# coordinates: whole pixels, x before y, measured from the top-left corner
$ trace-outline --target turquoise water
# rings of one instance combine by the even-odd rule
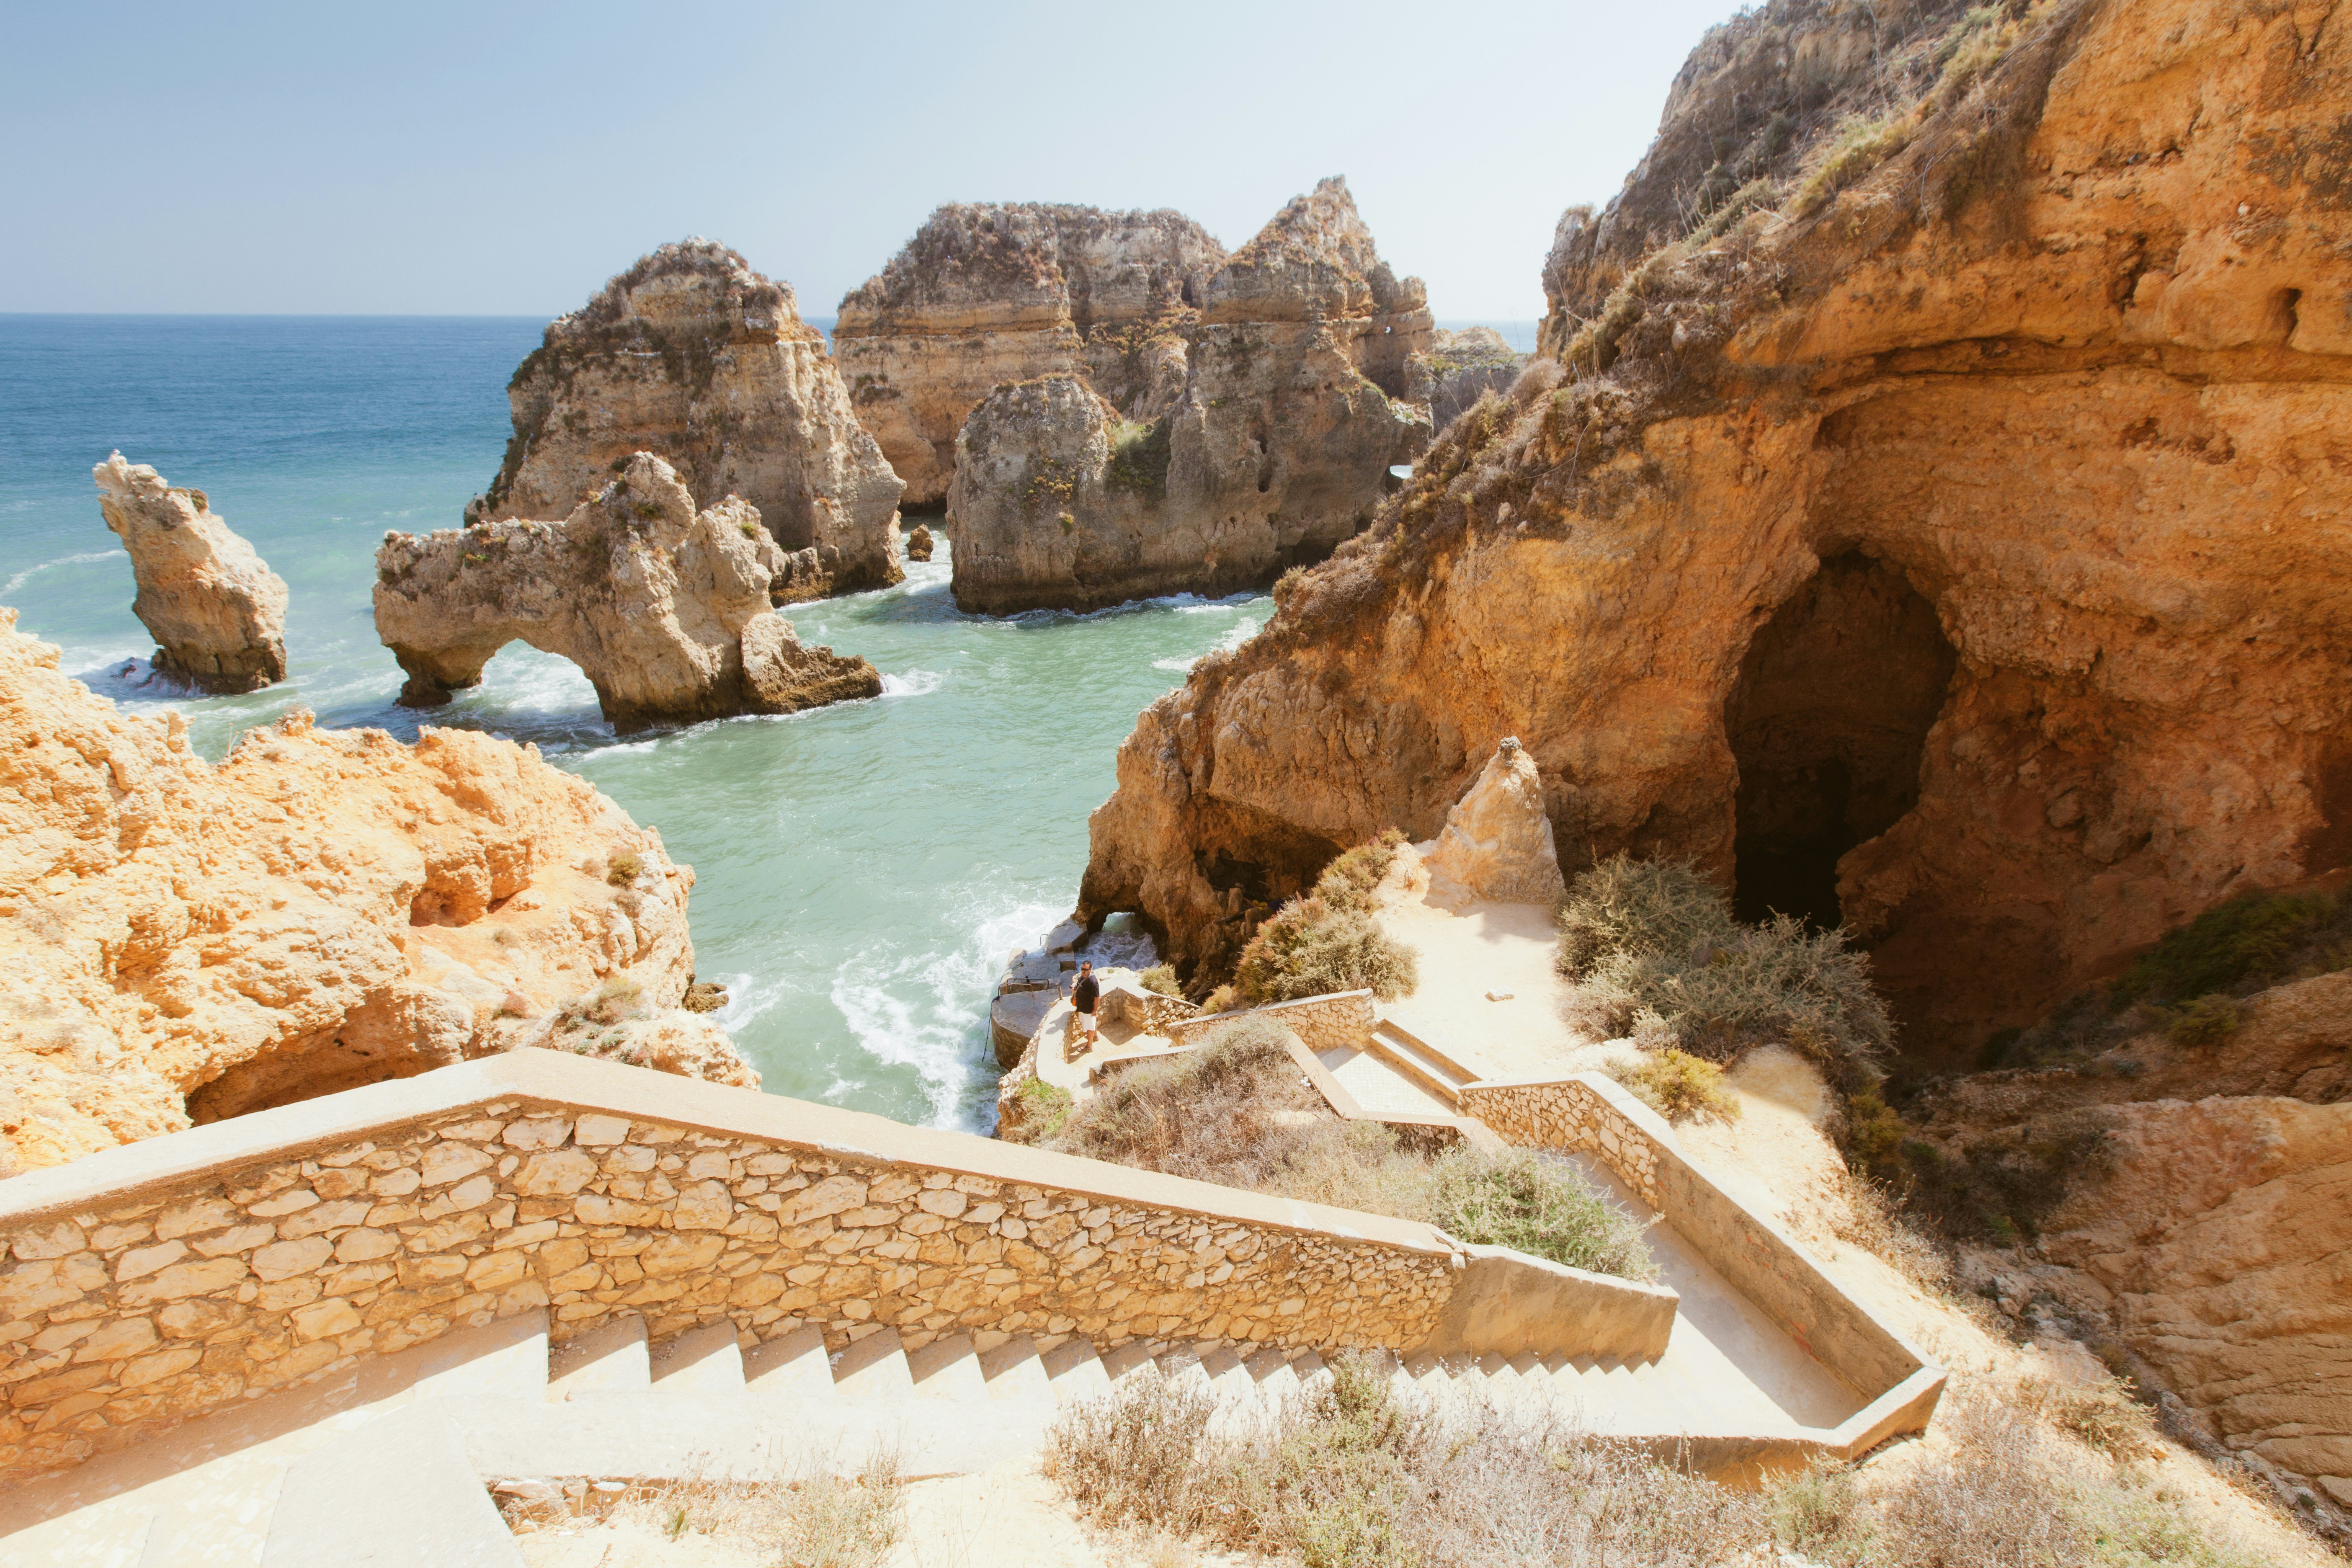
[[[617,743],[572,666],[516,645],[493,660],[483,685],[429,720],[523,740],[608,793],[698,872],[690,911],[700,975],[731,987],[722,1022],[772,1092],[822,1100],[914,1122],[985,1128],[994,1087],[985,1008],[1005,958],[1070,910],[1087,855],[1086,816],[1113,788],[1115,751],[1142,709],[1205,652],[1246,637],[1266,616],[1264,597],[1162,600],[1084,616],[1050,613],[990,622],[953,609],[943,557],[891,590],[795,607],[802,637],[868,658],[886,674],[886,696],[789,718],[730,720]],[[419,716],[393,705],[402,677],[372,628],[373,554],[384,531],[448,527],[496,469],[509,429],[503,384],[544,323],[522,320],[0,317],[0,603],[19,610],[21,629],[62,646],[64,668],[133,712],[182,711],[200,749],[216,759],[244,729],[302,704],[330,726],[376,726],[413,739]],[[194,488],[290,584],[288,683],[240,698],[164,697],[118,673],[153,647],[131,614],[131,566],[100,520],[89,469],[114,448]]]

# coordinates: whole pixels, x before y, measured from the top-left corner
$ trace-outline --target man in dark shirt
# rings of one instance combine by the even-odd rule
[[[1090,1048],[1096,1041],[1096,1014],[1099,994],[1099,985],[1093,974],[1090,960],[1082,963],[1072,990],[1075,1025],[1082,1036],[1085,1048]]]

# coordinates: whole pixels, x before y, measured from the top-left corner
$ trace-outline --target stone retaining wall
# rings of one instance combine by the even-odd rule
[[[1188,1047],[1202,1044],[1204,1037],[1227,1025],[1244,1019],[1266,1018],[1281,1024],[1294,1031],[1311,1051],[1318,1052],[1339,1045],[1361,1048],[1376,1024],[1372,992],[1361,990],[1307,998],[1241,1011],[1203,1016],[1172,1025],[1166,1032],[1172,1047]]]
[[[1167,1036],[1172,1026],[1199,1015],[1197,1005],[1183,998],[1172,997],[1146,990],[1129,990],[1124,987],[1104,988],[1102,1024],[1124,1023],[1145,1034]]]
[[[1544,1081],[1487,1081],[1465,1087],[1458,1106],[1464,1115],[1476,1118],[1509,1143],[1531,1147],[1593,1151],[1654,1211],[1665,1208],[1658,1178],[1658,1145],[1635,1115],[1647,1110],[1594,1075]]]
[[[521,1052],[279,1109],[109,1152],[1,1185],[0,1471],[47,1468],[134,1440],[142,1431],[473,1324],[545,1305],[559,1340],[614,1312],[645,1315],[656,1338],[728,1316],[749,1340],[789,1318],[821,1323],[835,1348],[887,1325],[911,1348],[957,1331],[1120,1342],[1217,1340],[1289,1347],[1417,1346],[1429,1337],[1466,1259],[1432,1227],[1305,1205],[547,1052]]]

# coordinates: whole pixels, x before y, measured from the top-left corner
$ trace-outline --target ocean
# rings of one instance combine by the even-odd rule
[[[698,872],[689,909],[699,976],[729,985],[730,1005],[716,1016],[772,1091],[934,1125],[987,1131],[995,1088],[986,1011],[1005,959],[1070,912],[1087,858],[1087,815],[1112,791],[1116,751],[1139,714],[1203,654],[1252,636],[1271,610],[1265,595],[1162,598],[1084,616],[1050,611],[996,620],[960,614],[950,597],[945,551],[895,588],[792,607],[800,637],[868,658],[885,674],[883,697],[783,718],[745,717],[619,742],[599,716],[592,688],[568,662],[515,644],[493,660],[480,687],[426,716],[394,705],[403,677],[372,626],[373,557],[384,531],[449,528],[497,469],[509,429],[504,383],[544,327],[539,319],[0,316],[0,603],[19,611],[19,629],[61,646],[64,669],[132,713],[182,712],[199,750],[216,760],[246,729],[301,705],[329,727],[374,727],[413,740],[421,722],[480,730],[526,742],[608,794]],[[100,518],[89,468],[113,450],[196,489],[290,585],[288,682],[245,697],[160,694],[135,679],[153,643],[132,615],[131,563]],[[1533,340],[1533,323],[1498,323],[1514,342]]]

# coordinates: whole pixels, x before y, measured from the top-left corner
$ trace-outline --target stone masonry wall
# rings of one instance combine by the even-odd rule
[[[140,1196],[0,1231],[7,1254],[0,1279],[0,1473],[48,1468],[134,1441],[142,1432],[469,1325],[545,1305],[559,1341],[614,1313],[644,1314],[656,1339],[727,1316],[749,1342],[815,1322],[835,1348],[887,1325],[913,1348],[947,1333],[1032,1334],[1046,1346],[1076,1334],[1106,1346],[1133,1340],[1215,1340],[1290,1347],[1415,1346],[1432,1332],[1462,1261],[1440,1242],[1416,1247],[934,1169],[837,1145],[728,1135],[519,1099],[435,1114],[294,1157],[184,1179]]]
[[[1579,1078],[1557,1081],[1465,1086],[1459,1104],[1463,1115],[1474,1117],[1511,1144],[1570,1151],[1590,1149],[1597,1153],[1653,1210],[1664,1210],[1655,1143],[1627,1108],[1615,1104],[1601,1087]]]
[[[1241,1012],[1209,1015],[1171,1025],[1166,1034],[1172,1046],[1184,1047],[1203,1043],[1205,1037],[1226,1026],[1244,1019],[1267,1018],[1292,1029],[1313,1053],[1337,1046],[1363,1047],[1376,1023],[1371,992],[1365,990],[1329,994],[1270,1005]]]
[[[1197,1005],[1181,997],[1172,997],[1147,991],[1132,991],[1122,988],[1106,988],[1103,999],[1103,1023],[1125,1023],[1146,1034],[1167,1036],[1174,1026],[1196,1016],[1199,1012]]]

